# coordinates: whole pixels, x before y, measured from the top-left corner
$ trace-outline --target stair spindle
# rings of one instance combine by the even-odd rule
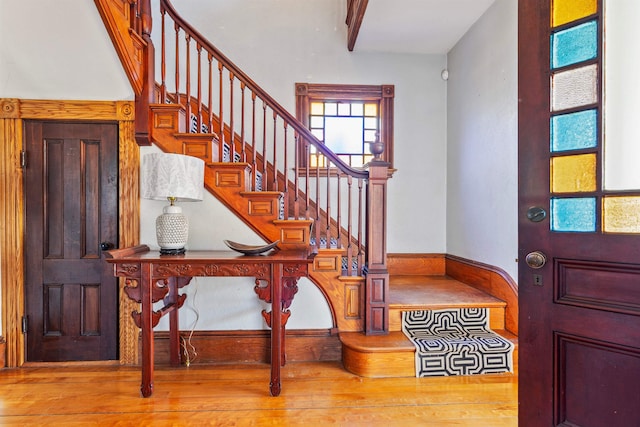
[[[161,74],[160,97],[160,101],[162,104],[166,103],[167,90],[166,83],[166,38],[165,21],[166,11],[162,7],[161,14]]]
[[[257,180],[257,163],[256,140],[256,93],[252,91],[251,95],[252,103],[252,144],[252,172],[253,176],[252,183],[252,190],[256,192]]]
[[[235,158],[234,121],[234,76],[233,72],[229,70],[229,136],[230,134],[229,141],[230,161],[231,163],[235,162]]]
[[[240,137],[241,145],[241,157],[240,162],[246,162],[247,158],[245,144],[245,85],[244,81],[240,83],[241,97],[241,133]]]
[[[273,172],[273,176],[272,191],[278,191],[277,172],[277,119],[277,115],[275,111],[273,111],[273,159],[272,164]]]
[[[219,150],[219,162],[224,162],[224,125],[223,102],[223,66],[222,62],[218,61],[218,65],[219,99],[219,103],[218,120],[219,124],[218,128],[219,144],[218,142]]]
[[[191,40],[191,36],[187,33],[185,36],[186,46],[185,45],[186,54],[186,90],[185,111],[185,128],[187,133],[191,133],[191,115],[192,111],[191,98],[191,61],[190,57],[191,49],[190,44]]]
[[[213,57],[210,52],[208,55],[208,101],[207,105],[208,113],[207,122],[208,128],[208,132],[212,134],[215,132],[213,128],[213,69],[212,67]],[[213,159],[209,159],[210,161]]]
[[[197,96],[196,100],[197,106],[197,129],[196,133],[202,133],[202,68],[201,59],[202,47],[200,43],[196,43],[197,55]]]
[[[326,248],[329,249],[331,248],[331,232],[330,228],[331,220],[331,182],[329,178],[331,174],[330,167],[330,162],[325,156],[326,172],[326,217],[325,215],[326,223],[326,232],[325,230],[326,238]]]

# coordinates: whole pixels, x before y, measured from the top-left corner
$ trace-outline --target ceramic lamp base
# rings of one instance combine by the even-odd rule
[[[182,213],[182,209],[177,206],[166,206],[163,210],[163,214],[157,217],[156,224],[156,232],[157,242],[160,247],[160,254],[180,254],[185,252],[185,247],[188,237],[188,219]]]

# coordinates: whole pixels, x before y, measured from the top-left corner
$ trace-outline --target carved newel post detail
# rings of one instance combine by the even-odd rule
[[[389,310],[388,306],[389,278],[387,267],[386,238],[386,230],[387,186],[389,163],[382,159],[381,155],[384,151],[384,143],[377,141],[370,146],[375,158],[367,166],[369,173],[367,189],[367,249],[365,270],[366,274],[365,291],[366,295],[365,334],[387,334],[389,330]]]
[[[155,80],[155,49],[151,38],[152,24],[151,0],[140,0],[137,11],[141,29],[141,36],[145,43],[143,60],[145,64],[142,68],[144,73],[143,78],[143,85],[141,93],[136,93],[135,112],[135,137],[138,145],[151,145],[150,130],[149,105],[155,102],[154,98]]]

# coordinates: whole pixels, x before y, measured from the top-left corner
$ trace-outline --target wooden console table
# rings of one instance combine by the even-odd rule
[[[180,366],[180,352],[178,310],[183,305],[186,295],[177,293],[179,289],[189,284],[192,277],[235,276],[255,277],[255,291],[260,299],[271,304],[271,312],[263,310],[262,314],[271,331],[271,374],[270,391],[272,396],[278,396],[281,390],[280,369],[285,363],[284,343],[286,322],[290,315],[289,307],[297,290],[297,282],[300,277],[307,276],[312,257],[307,251],[272,251],[264,255],[241,255],[232,251],[188,251],[182,255],[161,255],[156,251],[150,251],[146,245],[106,251],[107,261],[114,264],[114,275],[126,278],[125,292],[129,298],[141,304],[140,310],[132,313],[135,323],[142,330],[142,373],[141,392],[143,397],[150,397],[153,391],[154,351],[153,329],[163,315],[169,314],[170,333],[170,361],[172,366]],[[165,304],[160,310],[153,311],[153,303],[162,300]]]

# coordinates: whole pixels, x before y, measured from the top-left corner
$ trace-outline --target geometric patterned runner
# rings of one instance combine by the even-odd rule
[[[513,372],[513,343],[492,331],[489,326],[488,310],[484,308],[461,308],[455,309],[410,311],[402,313],[402,329],[405,334],[416,346],[415,364],[417,377],[464,375]]]

